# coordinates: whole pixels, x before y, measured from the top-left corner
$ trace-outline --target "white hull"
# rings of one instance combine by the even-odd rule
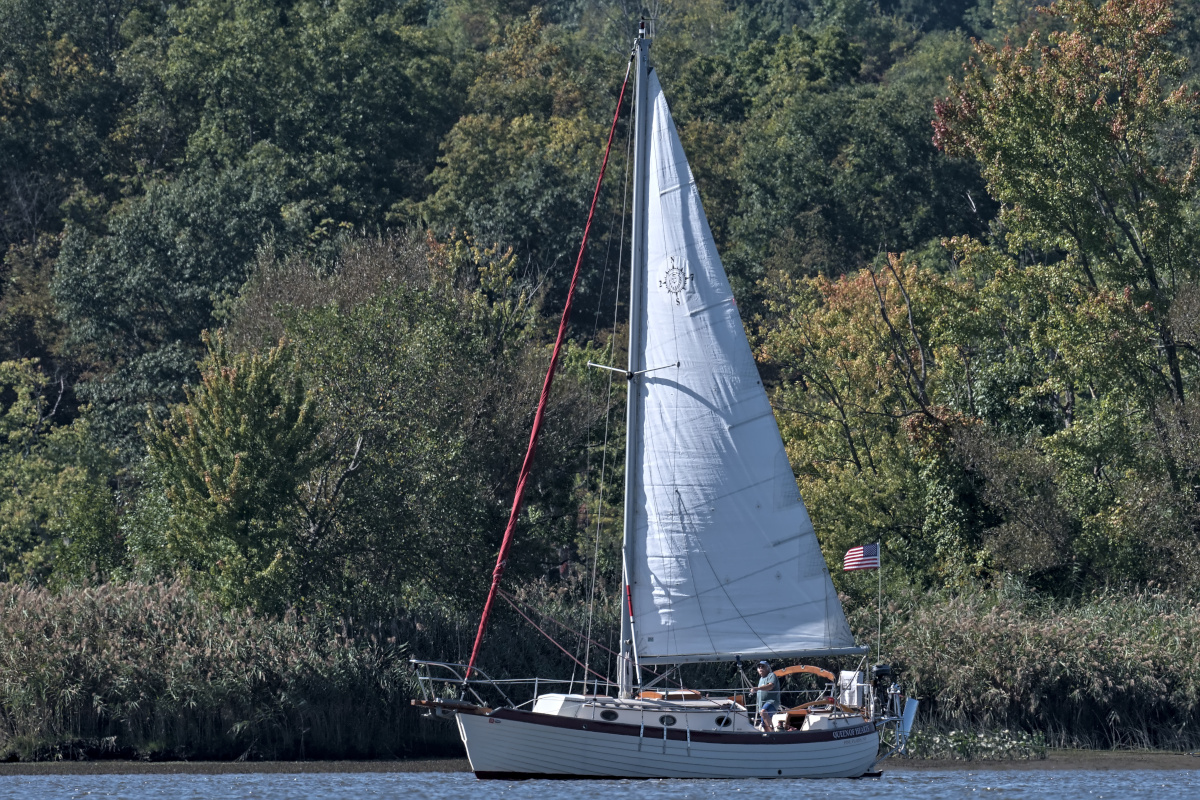
[[[551,715],[501,709],[486,715],[457,714],[457,723],[473,770],[480,778],[555,778],[578,777],[615,778],[853,778],[867,773],[877,757],[879,738],[871,723],[840,731],[761,734],[690,733],[672,728],[663,739],[663,729],[558,717]]]

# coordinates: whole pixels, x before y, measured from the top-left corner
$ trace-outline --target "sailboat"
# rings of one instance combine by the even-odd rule
[[[481,778],[691,778],[858,777],[870,774],[880,757],[880,727],[887,722],[911,726],[915,700],[900,713],[898,686],[887,688],[855,671],[836,676],[812,667],[791,667],[825,675],[830,688],[813,702],[775,714],[772,725],[759,727],[743,697],[656,687],[648,672],[682,664],[862,656],[868,649],[855,643],[799,491],[659,79],[648,61],[650,41],[643,25],[634,46],[634,172],[629,344],[627,414],[621,634],[615,686],[591,685],[592,693],[537,693],[528,705],[445,700],[432,693],[413,703],[456,722],[474,773]],[[416,661],[448,669],[469,688],[470,667]]]

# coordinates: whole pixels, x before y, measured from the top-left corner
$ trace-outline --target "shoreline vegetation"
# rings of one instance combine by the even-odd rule
[[[122,759],[263,761],[332,758],[368,759],[438,757],[462,753],[455,726],[423,719],[408,703],[419,691],[409,653],[462,662],[474,619],[431,605],[383,621],[287,612],[278,617],[222,608],[214,599],[175,582],[50,591],[9,586],[0,591],[0,759],[25,762]],[[1102,597],[1069,608],[1016,593],[975,594],[967,598],[895,597],[883,641],[908,692],[924,700],[912,751],[926,758],[1035,759],[1054,748],[1195,750],[1200,723],[1200,645],[1191,634],[1200,626],[1200,608],[1159,594]],[[491,674],[524,676],[561,674],[561,656],[512,614],[499,614],[483,656]],[[524,607],[582,631],[586,607],[571,601],[567,586],[548,590],[544,584],[519,595]],[[712,688],[734,685],[730,665],[706,665],[684,675],[689,686]],[[864,633],[866,608],[850,619]]]

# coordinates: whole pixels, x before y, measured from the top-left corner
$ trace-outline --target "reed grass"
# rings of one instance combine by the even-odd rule
[[[118,757],[157,758],[373,758],[458,753],[457,737],[449,726],[425,726],[407,705],[415,687],[403,643],[379,633],[354,629],[347,621],[301,619],[292,614],[276,619],[220,610],[179,583],[109,585],[57,593],[8,585],[0,586],[0,757],[26,759]]]
[[[464,663],[469,656],[479,618],[435,597],[411,597],[402,607],[357,609],[352,615],[334,617],[288,613],[276,619],[222,608],[178,582],[151,584],[110,584],[58,592],[0,583],[0,759],[159,758],[212,759],[380,758],[463,755],[455,726],[422,718],[408,702],[420,692],[409,657]],[[583,672],[503,604],[498,604],[479,664],[495,677],[575,678],[574,691],[583,690]],[[536,584],[516,592],[523,607],[581,660],[585,657],[582,639],[554,623],[555,619],[580,632],[586,629],[587,611],[577,580],[558,585]],[[615,611],[598,607],[593,634],[599,640],[615,637]],[[590,663],[601,673],[611,673],[611,656],[594,649]]]
[[[890,655],[910,693],[922,699],[921,723],[940,730],[995,731],[1005,729],[1040,735],[1050,747],[1195,750],[1200,741],[1200,603],[1150,589],[1135,593],[1105,592],[1079,602],[1054,604],[1019,592],[984,592],[947,598],[931,598],[913,594],[891,608],[884,637],[885,653]],[[864,631],[874,626],[874,608],[860,608],[852,617],[855,627]]]
[[[408,656],[460,662],[468,657],[478,619],[434,599],[410,598],[403,609],[361,611],[358,618],[287,614],[273,619],[244,611],[224,611],[179,583],[105,585],[59,593],[0,584],[0,758],[27,760],[119,757],[211,759],[382,758],[462,754],[455,726],[422,719],[407,702],[419,692]],[[1196,749],[1200,740],[1200,604],[1147,590],[1138,594],[1106,593],[1082,602],[1058,606],[1021,593],[982,593],[945,598],[914,593],[893,603],[885,630],[885,648],[910,693],[923,699],[918,728],[922,752],[1008,758],[1048,747]],[[496,612],[480,662],[495,677],[583,677],[576,666],[505,606]],[[582,640],[550,620],[584,631],[588,614],[577,585],[533,584],[513,593],[533,617],[575,655],[584,657]],[[594,637],[614,645],[616,615],[608,602],[597,604]],[[735,680],[730,665],[687,677],[713,687]],[[850,614],[855,629],[874,632],[874,608],[860,607]],[[609,654],[594,649],[589,662],[601,673],[612,674]]]

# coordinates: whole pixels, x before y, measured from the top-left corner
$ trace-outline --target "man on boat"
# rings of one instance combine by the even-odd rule
[[[758,663],[757,668],[760,678],[758,683],[757,700],[762,729],[768,732],[774,730],[770,716],[780,711],[781,697],[779,680],[770,668],[769,662],[763,660]]]

